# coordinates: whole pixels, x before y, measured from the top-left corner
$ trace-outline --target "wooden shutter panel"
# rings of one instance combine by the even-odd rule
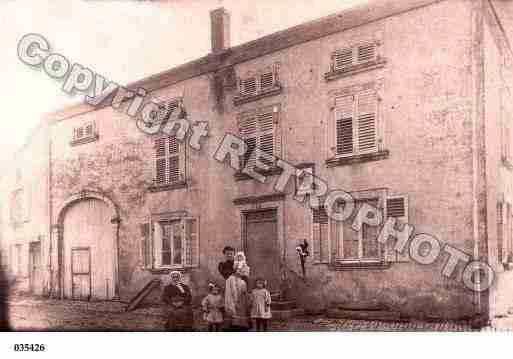
[[[93,124],[91,123],[90,123],[85,126],[85,136],[88,137],[92,137],[94,134],[93,128]]]
[[[185,236],[184,234],[185,242],[185,266],[190,267],[197,267],[199,264],[199,220],[196,218],[184,218],[185,226]]]
[[[330,256],[329,261],[332,262],[337,261],[339,258],[339,252],[338,254],[339,246],[339,239],[340,241],[339,234],[339,222],[330,220],[329,223],[330,237],[329,235]]]
[[[168,183],[174,183],[180,181],[181,177],[181,163],[180,159],[181,145],[174,135],[168,139],[169,143],[169,156],[168,160],[169,166],[169,177]]]
[[[320,224],[314,222],[312,226],[312,232],[313,252],[313,259],[314,263],[319,263],[320,261],[321,255],[320,245],[321,247],[320,240]]]
[[[375,59],[375,43],[364,43],[366,44],[362,44],[357,47],[357,62],[359,63],[363,63],[367,62],[372,61]]]
[[[253,95],[257,93],[257,78],[255,77],[251,77],[243,79],[240,82],[241,87],[240,89],[241,95]]]
[[[313,237],[314,261],[318,263],[324,263],[328,262],[330,254],[329,251],[329,244],[328,240],[329,232],[329,219],[323,207],[319,209],[313,209]]]
[[[354,102],[354,97],[353,95],[336,98],[335,103],[335,117],[336,151],[337,155],[348,155],[354,153],[354,133],[353,124]]]
[[[165,184],[167,182],[166,167],[166,138],[160,138],[155,140],[155,181],[157,185]]]
[[[387,208],[386,214],[388,218],[392,217],[397,219],[397,220],[401,226],[408,223],[408,196],[391,196],[387,198],[386,204]],[[404,253],[395,252],[394,248],[396,241],[391,239],[387,240],[386,254],[386,260],[391,262],[396,261],[401,262],[405,262],[409,261],[409,254],[407,248],[405,248]]]
[[[140,225],[141,247],[141,261],[143,268],[147,268],[151,267],[151,251],[150,228],[150,223],[144,223]]]
[[[353,49],[351,48],[345,48],[334,52],[333,57],[333,66],[335,70],[341,70],[352,66],[353,64]]]
[[[246,144],[247,148],[246,152],[242,157],[242,166],[246,168],[246,165],[251,168],[254,167],[255,157],[255,149],[257,146],[257,135],[258,131],[257,126],[257,115],[253,113],[251,114],[244,115],[239,118],[239,133],[242,138]]]
[[[265,90],[273,87],[275,82],[274,75],[272,68],[260,74],[259,78],[260,80],[260,88],[261,90]]]
[[[162,248],[163,232],[162,226],[158,222],[154,222],[153,225],[153,260],[154,266],[155,268],[159,268],[161,266],[162,256],[161,252]]]
[[[358,94],[358,106],[357,110],[358,116],[358,123],[357,127],[358,133],[358,152],[366,152],[375,151],[377,148],[377,139],[376,112],[377,114],[376,105],[376,93],[373,91],[369,91]]]
[[[275,128],[273,112],[272,108],[259,113],[258,118],[258,124],[259,136],[257,144],[259,150],[273,157],[275,153],[275,147],[274,128]],[[264,163],[268,165],[273,165],[275,160],[271,160],[262,156],[260,160]]]

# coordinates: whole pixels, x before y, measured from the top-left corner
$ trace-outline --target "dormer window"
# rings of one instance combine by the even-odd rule
[[[95,123],[91,121],[92,122],[87,122],[73,128],[73,137],[70,145],[74,146],[91,142],[98,140],[99,137],[96,128]]]
[[[274,65],[266,67],[257,71],[247,73],[238,80],[238,94],[234,99],[235,106],[245,103],[260,99],[261,98],[274,95],[281,92],[281,87],[279,81],[279,68],[278,64],[274,64]]]

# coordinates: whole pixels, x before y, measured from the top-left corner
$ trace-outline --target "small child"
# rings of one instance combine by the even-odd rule
[[[248,284],[248,279],[250,272],[250,268],[247,264],[245,254],[242,252],[237,252],[234,258],[234,271],[239,273],[241,278]]]
[[[209,287],[209,293],[202,301],[202,307],[204,314],[204,318],[208,323],[208,331],[220,331],[223,320],[223,316],[222,311],[224,308],[224,299],[220,293],[220,288],[216,285],[210,282]]]
[[[174,332],[186,332],[193,331],[194,321],[193,317],[193,313],[191,307],[185,304],[185,298],[182,296],[175,296],[171,298],[171,307],[168,313],[168,319],[166,325],[166,330]]]
[[[257,278],[255,282],[256,288],[252,291],[251,296],[251,316],[255,321],[256,331],[267,331],[267,325],[268,321],[272,316],[270,307],[271,303],[271,297],[270,293],[266,288],[266,281],[262,278]]]

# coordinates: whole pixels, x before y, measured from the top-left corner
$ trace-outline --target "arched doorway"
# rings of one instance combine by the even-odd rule
[[[60,273],[63,297],[78,300],[109,300],[117,297],[117,213],[112,202],[100,195],[82,195],[70,199],[63,207],[59,214],[59,221],[61,230],[60,243]]]

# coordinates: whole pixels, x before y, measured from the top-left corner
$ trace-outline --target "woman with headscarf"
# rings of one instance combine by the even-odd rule
[[[164,288],[162,296],[162,301],[169,306],[168,307],[166,329],[170,331],[193,331],[193,313],[191,304],[192,302],[192,297],[190,289],[183,281],[182,274],[177,271],[172,271],[170,275],[171,282]]]
[[[234,271],[239,271],[239,275],[246,283],[247,286],[250,273],[250,268],[247,264],[246,259],[244,252],[240,251],[238,252],[237,252],[234,258]]]

